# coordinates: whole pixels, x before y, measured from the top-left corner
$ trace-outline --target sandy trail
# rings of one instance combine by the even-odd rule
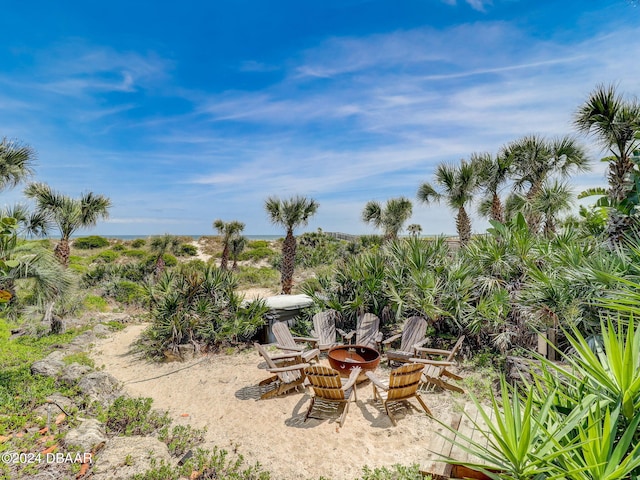
[[[336,416],[327,420],[310,419],[303,423],[311,392],[297,392],[267,400],[256,400],[260,393],[258,383],[269,376],[257,352],[252,351],[231,355],[218,354],[200,357],[188,362],[150,363],[130,353],[130,346],[146,326],[132,325],[106,339],[99,340],[92,354],[97,365],[124,383],[127,394],[153,398],[155,408],[169,411],[177,424],[189,424],[198,428],[207,427],[205,448],[216,446],[241,453],[251,463],[259,461],[275,480],[314,479],[324,476],[333,480],[350,480],[360,477],[364,465],[375,467],[417,463],[426,469],[434,458],[428,450],[437,430],[444,431],[439,424],[416,408],[399,407],[398,426],[394,427],[379,404],[372,401],[372,388],[368,381],[359,385],[357,403],[351,404],[344,426],[339,428]],[[422,396],[435,416],[447,423],[456,407],[454,397],[448,393],[426,394]],[[381,376],[389,370],[379,369]],[[414,398],[410,403],[417,406]]]

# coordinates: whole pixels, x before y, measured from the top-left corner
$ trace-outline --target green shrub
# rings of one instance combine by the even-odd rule
[[[271,268],[265,267],[258,268],[249,266],[243,266],[238,269],[236,273],[239,283],[245,285],[250,285],[256,287],[270,288],[271,287],[279,284],[280,274],[275,270]]]
[[[167,412],[161,413],[151,409],[152,398],[136,398],[118,397],[107,411],[106,427],[112,434],[128,436],[141,435],[149,435],[155,433],[169,425],[171,421]]]
[[[63,361],[66,365],[70,365],[74,363],[87,366],[91,368],[95,368],[95,363],[93,359],[85,352],[79,352],[66,355],[63,359]]]
[[[126,250],[127,247],[123,244],[121,243],[117,243],[112,246],[111,249],[115,251],[121,252],[125,250]]]
[[[175,266],[178,264],[177,258],[173,255],[166,253],[162,256],[166,267],[170,267]],[[148,255],[145,261],[145,266],[150,269],[155,265],[157,257],[156,255]]]
[[[269,247],[269,242],[265,240],[256,240],[248,242],[247,247],[249,249],[253,249],[264,248]]]
[[[144,288],[138,284],[134,282],[126,280],[122,280],[111,283],[105,287],[106,294],[121,303],[128,304],[142,305],[146,300],[147,296]]]
[[[87,295],[84,299],[83,304],[85,308],[89,311],[106,312],[108,309],[108,305],[107,301],[103,298],[99,296],[93,295]]]
[[[159,432],[158,439],[167,444],[170,453],[175,456],[179,456],[184,455],[187,451],[196,446],[204,441],[204,436],[206,432],[206,428],[202,429],[198,429],[194,428],[189,425],[178,425],[173,427],[170,432],[168,425]]]
[[[105,238],[100,236],[88,236],[84,237],[78,238],[73,241],[73,247],[80,249],[94,249],[107,247],[109,245],[109,241]]]
[[[424,478],[420,472],[420,468],[418,464],[407,466],[397,464],[389,468],[385,467],[372,469],[365,466],[363,469],[363,475],[360,480],[424,480]]]
[[[140,248],[146,245],[146,239],[138,238],[140,239],[136,239],[131,242],[131,247],[136,248]]]
[[[97,260],[102,261],[106,263],[111,263],[115,261],[121,255],[117,252],[112,250],[106,250],[92,257],[92,260],[96,261]]]
[[[268,258],[274,255],[274,251],[267,247],[257,247],[259,248],[249,249],[243,252],[238,256],[238,260],[250,260],[257,261],[263,259]]]
[[[197,247],[191,244],[182,244],[180,248],[179,255],[182,256],[195,256],[199,253]]]
[[[123,250],[122,255],[133,258],[142,258],[146,256],[147,254],[144,250],[135,249],[131,250]]]

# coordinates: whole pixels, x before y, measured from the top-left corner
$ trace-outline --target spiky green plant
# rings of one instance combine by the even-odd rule
[[[362,216],[363,221],[367,223],[372,223],[375,227],[383,230],[385,239],[390,240],[396,238],[402,229],[405,222],[411,217],[412,211],[412,205],[410,201],[404,197],[388,199],[383,207],[378,201],[369,201],[365,206]]]

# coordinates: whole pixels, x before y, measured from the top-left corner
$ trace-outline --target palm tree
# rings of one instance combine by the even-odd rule
[[[508,181],[511,173],[512,165],[509,157],[502,155],[498,155],[494,157],[489,153],[475,153],[471,155],[471,162],[478,173],[479,180],[479,186],[482,190],[485,197],[481,203],[481,213],[493,220],[501,222],[505,222],[504,213],[504,207],[499,194],[503,185]]]
[[[412,214],[412,205],[410,201],[404,197],[388,199],[383,209],[378,201],[369,201],[365,206],[362,217],[363,221],[367,223],[372,223],[377,228],[383,229],[385,240],[397,238],[398,234],[402,229],[405,222],[409,219]]]
[[[529,135],[512,142],[503,148],[501,154],[512,164],[515,190],[526,190],[525,197],[527,202],[534,202],[535,197],[539,194],[548,178],[558,173],[561,177],[567,177],[574,172],[587,171],[589,167],[589,160],[584,149],[578,144],[574,138],[567,136],[549,140],[536,135]],[[540,214],[533,209],[526,217],[527,222],[532,232],[537,232],[541,219]]]
[[[412,235],[416,237],[420,235],[422,231],[422,227],[418,224],[411,224],[407,227],[407,231]]]
[[[556,232],[556,226],[559,214],[566,211],[570,210],[572,206],[573,194],[571,190],[567,184],[556,181],[552,183],[546,183],[543,188],[537,196],[533,204],[533,208],[542,214],[544,221],[543,231],[546,236],[553,236]]]
[[[282,248],[282,262],[281,275],[282,293],[286,294],[290,294],[292,289],[296,249],[296,240],[293,234],[294,229],[307,224],[309,218],[316,213],[319,205],[315,200],[305,197],[297,196],[284,200],[279,199],[278,197],[272,196],[265,201],[265,208],[273,224],[281,226],[286,229],[286,236]]]
[[[164,256],[167,253],[177,253],[181,244],[177,236],[166,234],[165,235],[153,237],[151,240],[149,248],[156,256],[154,272],[157,279],[164,271],[166,266]]]
[[[31,183],[26,188],[24,193],[27,197],[36,200],[36,211],[42,214],[60,230],[61,238],[53,251],[63,266],[68,267],[70,248],[69,243],[71,235],[79,229],[95,226],[100,218],[108,218],[108,212],[111,205],[110,199],[105,196],[95,194],[91,192],[85,193],[78,200],[54,191],[45,183]]]
[[[220,219],[214,220],[213,226],[223,238],[223,249],[220,268],[226,271],[228,262],[230,243],[232,239],[237,237],[245,228],[245,224],[238,221],[224,222]]]
[[[35,160],[35,151],[30,147],[4,138],[0,143],[0,190],[14,187],[33,174],[33,164]]]
[[[231,257],[233,258],[232,270],[237,270],[237,264],[238,258],[244,249],[248,241],[247,237],[240,235],[235,237],[231,239],[230,246]]]
[[[429,183],[425,183],[420,186],[417,194],[418,200],[428,205],[435,201],[445,200],[449,207],[458,211],[456,221],[456,227],[461,244],[466,244],[471,237],[471,223],[465,207],[472,199],[478,185],[478,177],[472,163],[462,160],[460,165],[452,165],[442,164],[438,165],[435,175],[435,184],[440,187],[439,191]]]
[[[636,101],[625,101],[613,85],[605,86],[600,84],[589,96],[585,103],[579,107],[574,118],[574,124],[578,131],[585,134],[592,134],[602,146],[610,151],[613,156],[609,163],[609,171],[608,175],[609,189],[608,195],[612,203],[616,204],[624,200],[631,186],[629,177],[635,165],[632,159],[634,151],[640,146],[640,139],[637,135],[640,130],[640,104]]]

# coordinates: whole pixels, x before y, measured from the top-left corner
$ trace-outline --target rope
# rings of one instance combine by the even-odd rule
[[[209,359],[206,357],[195,363],[170,372],[153,377],[139,380],[124,382],[125,385],[131,384],[140,383],[153,380],[174,374],[175,373],[191,368]]]

